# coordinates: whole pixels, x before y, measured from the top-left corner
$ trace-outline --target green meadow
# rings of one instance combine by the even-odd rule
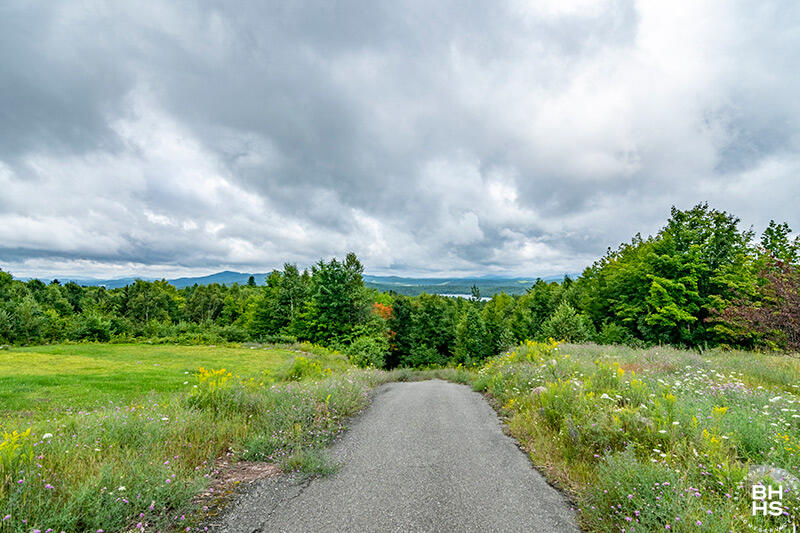
[[[41,346],[0,351],[0,532],[63,531],[196,530],[216,506],[198,504],[197,499],[220,474],[222,461],[266,461],[303,476],[330,472],[334,468],[325,451],[330,441],[344,430],[347,418],[368,406],[370,388],[386,378],[385,372],[353,368],[345,356],[317,345],[307,344],[241,347],[88,344]]]
[[[26,347],[0,351],[0,416],[22,411],[35,415],[51,413],[66,409],[82,409],[110,403],[124,404],[150,394],[176,393],[185,390],[192,375],[199,367],[212,368],[224,368],[239,376],[257,379],[272,375],[298,355],[299,348],[258,347],[253,349],[232,347],[131,344],[76,344]]]

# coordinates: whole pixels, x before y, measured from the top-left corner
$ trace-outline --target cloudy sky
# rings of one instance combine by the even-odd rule
[[[322,2],[188,2],[4,0],[0,6],[0,267],[18,276],[99,276],[204,274],[220,270],[265,271],[289,261],[302,265],[355,250],[369,273],[423,275],[509,274],[527,276],[579,271],[607,249],[639,232],[654,233],[665,223],[671,204],[686,209],[701,201],[732,212],[759,233],[771,218],[800,227],[800,2],[791,1],[613,1],[577,0]]]

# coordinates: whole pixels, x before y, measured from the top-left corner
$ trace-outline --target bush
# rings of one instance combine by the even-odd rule
[[[411,352],[404,362],[406,366],[415,367],[428,367],[443,366],[447,364],[446,358],[441,355],[433,346],[421,345],[412,348]]]
[[[571,342],[581,343],[590,340],[595,334],[594,328],[589,319],[583,315],[576,312],[574,308],[566,302],[562,302],[556,309],[552,315],[543,323],[541,333],[544,338],[549,338]]]
[[[596,340],[598,344],[630,345],[634,345],[635,339],[628,329],[620,325],[612,323],[604,323],[600,331],[597,335]]]
[[[111,336],[111,322],[103,317],[93,314],[85,314],[78,317],[73,323],[68,336],[73,340],[86,340],[100,342],[106,342],[110,340]]]
[[[221,327],[220,336],[228,342],[244,342],[249,339],[249,335],[247,331],[243,328],[238,326],[232,325]]]
[[[388,341],[384,337],[368,336],[357,338],[347,349],[347,353],[351,363],[361,368],[371,367],[382,368],[385,366],[385,359],[389,349]]]

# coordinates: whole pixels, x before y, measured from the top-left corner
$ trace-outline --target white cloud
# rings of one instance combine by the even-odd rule
[[[800,125],[799,37],[792,24],[800,10],[793,2],[634,2],[593,0],[532,2],[517,0],[489,6],[408,1],[387,5],[335,6],[324,12],[302,3],[278,10],[246,2],[236,7],[143,6],[136,3],[50,5],[33,3],[1,8],[0,31],[12,45],[0,50],[0,67],[8,75],[0,103],[8,116],[0,125],[0,266],[19,275],[202,273],[228,268],[261,272],[290,261],[304,265],[354,250],[372,272],[545,274],[579,270],[596,257],[637,232],[657,232],[673,204],[686,208],[705,199],[760,229],[772,218],[797,226]]]

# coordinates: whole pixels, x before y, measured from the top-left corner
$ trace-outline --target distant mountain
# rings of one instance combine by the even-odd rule
[[[205,276],[195,277],[185,277],[166,280],[177,288],[182,288],[187,286],[191,286],[195,284],[202,285],[207,285],[215,283],[229,285],[236,283],[242,285],[247,284],[249,277],[253,275],[257,285],[264,285],[267,274],[263,273],[252,274],[229,271],[225,271]]]
[[[257,285],[264,285],[267,274],[253,274],[228,271],[224,271],[204,276],[194,277],[184,277],[165,280],[177,288],[182,288],[196,284],[201,285],[209,285],[215,283],[230,285],[237,283],[241,285],[246,284],[250,276],[254,276]],[[86,286],[103,286],[108,289],[124,287],[133,283],[138,279],[149,281],[162,278],[142,277],[134,277],[110,279],[86,278],[74,278],[67,276],[61,276],[54,278],[40,278],[44,283],[49,283],[54,279],[58,279],[60,283],[74,282]],[[24,282],[33,278],[22,278]]]
[[[497,293],[504,292],[508,294],[524,294],[535,282],[537,276],[522,278],[509,278],[485,276],[470,278],[413,278],[393,276],[380,276],[364,275],[364,281],[367,286],[383,292],[391,290],[401,294],[412,296],[424,293],[454,295],[470,295],[473,284],[477,287],[483,296],[491,296]],[[564,275],[541,277],[545,281],[555,281],[559,282],[564,279]],[[578,274],[568,274],[574,279]]]
[[[366,286],[383,292],[390,291],[411,296],[423,293],[453,295],[470,295],[472,286],[476,285],[483,296],[490,296],[496,293],[503,292],[510,294],[523,294],[535,281],[536,277],[518,278],[509,278],[485,276],[470,278],[416,278],[408,277],[363,275]],[[237,283],[244,286],[252,274],[258,285],[264,285],[267,273],[250,274],[231,271],[224,271],[204,276],[175,278],[166,280],[177,288],[181,288],[194,285],[207,285],[215,283],[230,285]],[[137,279],[151,281],[157,278],[136,278],[132,277],[113,279],[77,278],[65,276],[56,278],[63,284],[71,281],[88,286],[104,286],[109,289],[123,287],[132,283]],[[562,281],[565,275],[541,277],[545,281]],[[53,278],[41,279],[48,284]],[[570,273],[574,279],[578,275]],[[32,278],[22,278],[27,280]]]

